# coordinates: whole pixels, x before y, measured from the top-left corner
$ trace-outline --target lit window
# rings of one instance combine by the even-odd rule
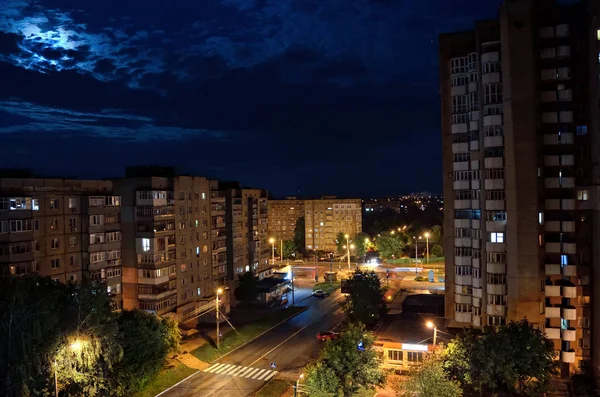
[[[150,250],[150,239],[148,238],[143,238],[142,241],[142,246],[143,252],[149,252]]]
[[[539,212],[538,215],[538,220],[540,225],[543,225],[544,221],[544,216],[543,212]]]
[[[597,40],[599,40],[600,42],[600,29],[598,29],[597,32]]]
[[[205,200],[206,198],[206,194],[207,193],[203,192],[201,194],[202,199]]]
[[[589,196],[589,194],[588,190],[578,190],[577,195],[577,199],[581,201],[587,201]]]
[[[201,294],[201,289],[199,286],[197,289],[197,296],[200,296]]]
[[[496,243],[503,243],[504,241],[504,233],[499,233],[493,232],[495,233],[491,233],[491,242]]]
[[[568,259],[567,255],[563,254],[561,256],[561,266],[565,266],[568,265]]]
[[[200,253],[200,248],[198,245],[196,248],[196,255],[199,255]]]
[[[588,131],[587,125],[576,126],[576,135],[579,136],[587,135]]]

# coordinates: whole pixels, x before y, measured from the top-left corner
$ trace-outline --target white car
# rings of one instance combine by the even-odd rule
[[[315,297],[324,298],[328,296],[330,294],[328,293],[327,293],[322,290],[315,290],[312,295]]]

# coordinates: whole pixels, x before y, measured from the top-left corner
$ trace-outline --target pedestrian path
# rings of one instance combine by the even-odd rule
[[[277,371],[269,369],[263,369],[251,367],[239,366],[228,364],[221,364],[217,363],[202,371],[205,372],[222,375],[233,376],[256,380],[267,381],[269,380],[277,374]]]

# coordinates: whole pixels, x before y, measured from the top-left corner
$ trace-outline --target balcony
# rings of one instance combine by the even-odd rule
[[[489,252],[501,253],[506,252],[506,243],[500,243],[486,242],[486,251]]]
[[[560,210],[560,200],[556,199],[546,199],[545,202],[545,209],[548,210]]]
[[[471,238],[461,237],[463,238],[455,238],[455,247],[471,247],[472,245],[472,243]]]
[[[549,339],[557,340],[561,339],[561,329],[557,327],[546,327],[545,332],[546,337]]]
[[[482,286],[482,282],[481,278],[473,278],[472,281],[472,286],[476,288],[481,288]]]
[[[499,190],[504,189],[504,179],[485,179],[484,185],[486,190],[490,190],[499,189]]]
[[[560,297],[561,295],[560,286],[558,285],[546,285],[545,288],[545,296],[548,297]]]
[[[506,227],[506,221],[486,221],[486,231],[489,232],[504,232]]]
[[[471,207],[471,200],[454,200],[454,209],[470,209]]]
[[[455,294],[455,303],[459,303],[472,304],[472,296],[468,295]],[[457,290],[459,290],[461,287],[462,286],[457,286]]]
[[[561,222],[559,221],[546,221],[544,225],[544,228],[546,232],[558,232],[562,231],[560,229]]]
[[[463,256],[455,256],[455,265],[458,266],[472,266],[472,259],[471,257]]]
[[[561,266],[558,264],[546,264],[545,267],[545,274],[548,275],[560,275],[561,273]]]
[[[456,275],[455,278],[455,283],[458,285],[465,285],[469,286],[472,285],[472,276],[468,275],[470,276],[462,275],[464,276],[458,275]]]
[[[502,284],[487,284],[487,288],[486,291],[488,294],[501,295],[505,295],[506,293],[506,285]]]
[[[503,200],[486,200],[485,203],[485,209],[489,211],[496,210],[504,210],[505,208],[505,201]]]
[[[573,350],[569,351],[561,351],[561,361],[567,363],[575,363],[575,351],[571,351]]]
[[[485,148],[494,147],[502,147],[504,143],[503,140],[503,136],[487,136],[485,137],[484,138],[484,146]]]
[[[504,305],[492,305],[488,304],[486,308],[486,312],[488,315],[497,316],[505,316],[506,314],[506,306]]]
[[[455,319],[457,322],[464,323],[471,323],[472,321],[472,316],[471,318],[472,313],[462,312],[455,312]]]
[[[577,287],[573,286],[562,286],[562,297],[567,298],[576,298],[577,296]]]
[[[573,321],[577,319],[576,308],[572,306],[568,306],[566,307],[562,307],[561,310],[561,318],[568,320],[573,320]]]
[[[506,274],[506,264],[502,263],[487,263],[486,266],[486,271],[489,273],[502,274]]]
[[[567,265],[562,268],[562,274],[565,276],[576,276],[577,274],[577,266],[573,265]]]
[[[503,168],[504,164],[503,163],[503,158],[501,157],[486,157],[484,161],[485,168]]]
[[[481,316],[474,315],[472,316],[473,320],[473,326],[476,327],[480,327],[481,325]]]
[[[473,307],[481,307],[481,298],[475,297],[473,297],[473,299],[472,303]]]
[[[561,340],[566,341],[572,342],[576,341],[576,332],[575,328],[570,328],[568,329],[562,329],[561,332]]]
[[[473,288],[472,293],[474,298],[478,298],[482,299],[483,295],[482,289],[480,288]]]
[[[548,318],[561,318],[561,310],[560,305],[553,305],[549,306],[546,306],[545,311],[545,317]]]

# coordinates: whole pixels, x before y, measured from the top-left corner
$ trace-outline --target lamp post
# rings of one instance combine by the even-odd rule
[[[347,234],[345,234],[345,236],[347,243],[346,245],[347,249],[347,256],[348,270],[350,270],[351,263],[350,258],[350,252],[349,235]]]
[[[74,352],[78,353],[81,351],[82,347],[82,342],[78,339],[77,339],[68,347]],[[54,381],[55,393],[55,397],[59,396],[58,386],[57,373],[57,361],[55,357],[54,364]]]
[[[435,351],[437,335],[437,328],[433,322],[432,321],[428,321],[426,325],[427,325],[428,328],[433,329],[434,333],[433,338],[433,351]]]
[[[299,378],[295,381],[295,385],[293,386],[294,390],[293,396],[296,397],[297,397],[298,387],[299,389],[299,383],[302,378],[303,380],[304,374],[300,374]]]
[[[219,325],[220,320],[219,311],[219,295],[224,291],[220,288],[218,288],[216,292],[216,298],[215,302],[216,304],[215,308],[216,316],[216,335],[217,349],[221,348],[220,347],[220,333],[219,329],[220,323]]]
[[[418,239],[421,239],[421,236],[418,237],[414,236],[415,242],[415,274],[418,274]]]
[[[424,235],[426,239],[426,252],[427,264],[429,264],[429,241],[430,233],[428,232],[427,231]]]
[[[350,244],[349,248],[351,249],[349,250],[353,250],[355,249],[355,245],[354,244]],[[356,263],[356,267],[358,270],[358,259]]]
[[[275,244],[276,240],[274,238],[270,238],[269,241],[269,242],[272,246],[272,265],[276,264],[275,263]]]

